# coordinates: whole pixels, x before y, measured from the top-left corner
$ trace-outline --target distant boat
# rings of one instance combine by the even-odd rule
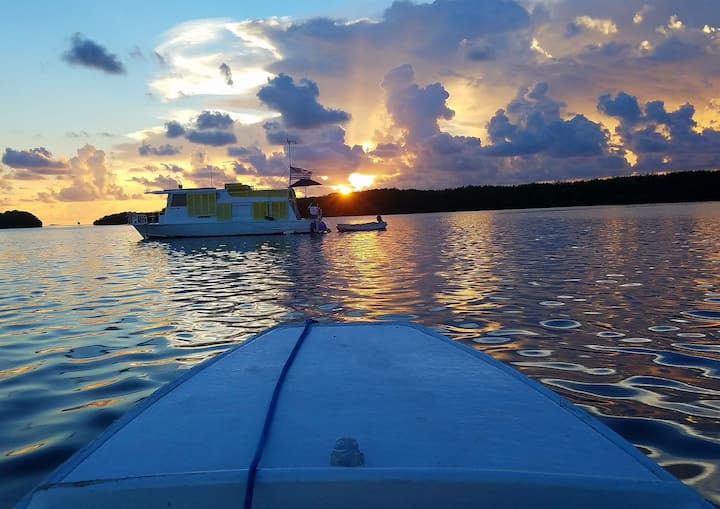
[[[239,183],[227,183],[223,189],[209,188],[175,189],[149,192],[148,194],[167,194],[166,208],[159,214],[130,213],[127,221],[146,239],[158,238],[199,237],[298,233],[311,233],[312,221],[302,218],[298,210],[294,189],[290,188],[267,190],[255,190],[250,186]]]
[[[377,216],[377,221],[373,222],[349,224],[342,223],[335,226],[339,232],[364,231],[383,230],[387,230],[387,222],[382,220],[381,216]]]
[[[499,361],[420,326],[400,323],[313,324],[276,327],[197,367],[142,402],[54,472],[48,479],[21,501],[17,508],[216,508],[320,507],[326,509],[469,508],[708,508],[713,506],[591,415]]]

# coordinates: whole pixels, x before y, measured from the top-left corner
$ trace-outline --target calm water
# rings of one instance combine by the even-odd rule
[[[143,398],[190,367],[271,326],[310,317],[333,321],[410,320],[433,328],[515,366],[591,412],[712,501],[720,500],[720,203],[388,216],[389,231],[342,234],[143,242],[131,227],[76,227],[0,232],[0,508],[11,504],[62,461]]]

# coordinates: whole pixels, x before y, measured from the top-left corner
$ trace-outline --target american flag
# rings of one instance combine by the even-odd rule
[[[293,179],[310,178],[312,175],[312,171],[297,167],[290,166],[290,178]]]

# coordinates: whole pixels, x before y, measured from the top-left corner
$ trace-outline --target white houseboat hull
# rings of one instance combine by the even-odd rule
[[[294,189],[256,190],[249,186],[238,183],[231,183],[220,189],[211,188],[177,189],[150,192],[149,194],[167,195],[166,206],[160,214],[130,213],[128,220],[144,239],[191,237],[205,237],[251,235],[262,235],[296,233],[308,233],[312,231],[313,221],[302,218],[298,210]]]
[[[181,224],[142,224],[133,225],[144,239],[178,238],[187,237],[205,237],[228,236],[257,235],[290,234],[311,233],[312,220],[300,220],[244,221],[220,223],[216,222],[197,222]]]
[[[199,366],[144,401],[83,450],[77,453],[18,505],[22,508],[222,508],[424,509],[529,508],[711,508],[709,503],[589,414],[499,361],[414,324],[311,324],[277,327]]]

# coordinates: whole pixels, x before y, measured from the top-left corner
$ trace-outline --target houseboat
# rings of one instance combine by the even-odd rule
[[[166,207],[159,214],[130,213],[128,221],[140,234],[144,239],[163,238],[282,234],[297,233],[309,233],[315,230],[315,221],[302,218],[299,212],[293,188],[265,190],[256,190],[248,185],[237,183],[227,183],[223,189],[209,188],[182,188],[166,190],[150,191],[146,194],[167,195]]]

